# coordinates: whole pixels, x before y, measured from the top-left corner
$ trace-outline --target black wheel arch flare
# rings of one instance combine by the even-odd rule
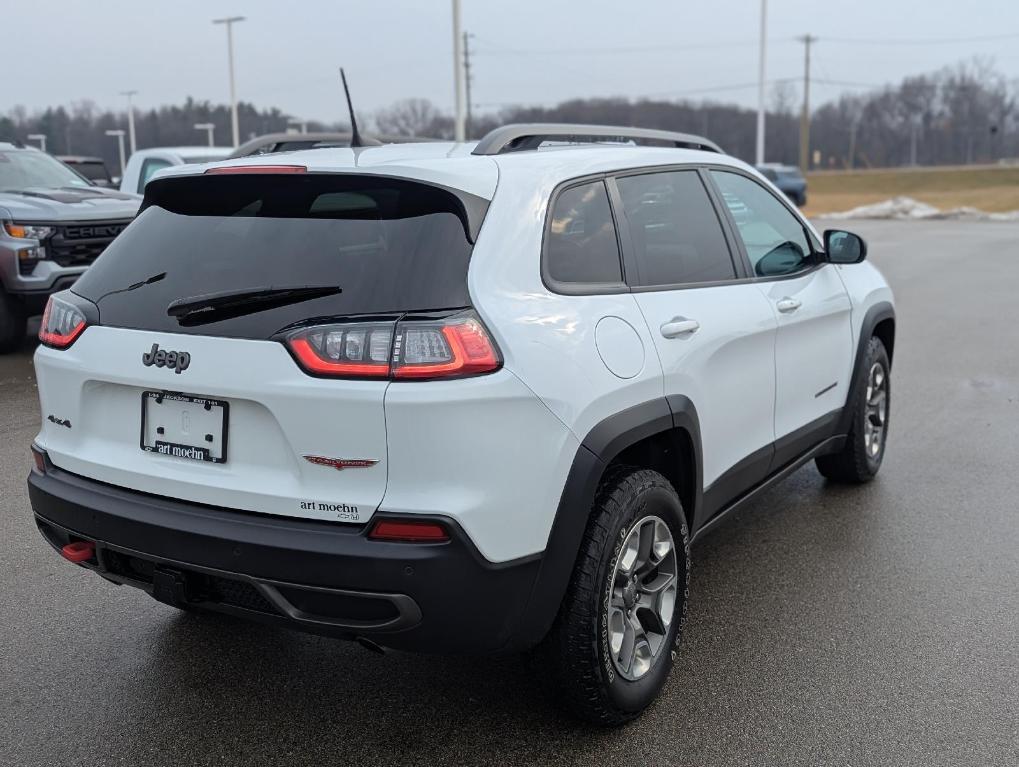
[[[678,395],[648,401],[626,409],[603,420],[590,430],[579,447],[568,475],[531,595],[513,645],[527,647],[539,643],[552,626],[573,570],[598,486],[606,468],[626,449],[648,438],[677,429],[685,431],[692,447],[694,468],[692,509],[685,509],[689,520],[696,520],[702,499],[701,446],[699,422],[696,409],[688,397]]]
[[[685,503],[691,538],[696,535],[696,527],[705,524],[702,449],[699,417],[694,403],[685,395],[671,395],[639,404],[608,417],[594,426],[585,437],[578,449],[565,484],[530,598],[512,644],[518,647],[532,646],[540,641],[552,626],[573,570],[581,542],[599,483],[606,468],[627,449],[648,438],[675,430],[685,433],[691,447],[692,492],[679,492]],[[895,310],[890,302],[878,302],[868,309],[864,317],[858,339],[847,403],[852,402],[858,388],[859,374],[867,344],[880,324],[883,329],[879,334],[894,339]],[[833,433],[847,434],[852,413],[845,408]]]

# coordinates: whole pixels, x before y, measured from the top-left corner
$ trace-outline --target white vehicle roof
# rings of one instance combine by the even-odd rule
[[[217,167],[300,165],[312,172],[354,173],[399,176],[455,188],[488,199],[493,197],[501,176],[513,177],[515,183],[533,184],[545,188],[584,175],[635,168],[677,164],[708,163],[733,166],[752,171],[752,167],[728,155],[703,150],[617,144],[577,144],[543,147],[539,149],[480,155],[472,154],[478,143],[429,142],[417,144],[398,144],[361,148],[332,147],[254,156],[218,162],[169,168],[160,171],[155,178],[200,174]]]

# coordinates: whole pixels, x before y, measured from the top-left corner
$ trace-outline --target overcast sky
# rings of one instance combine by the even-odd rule
[[[171,0],[160,2],[133,0],[4,0],[2,13],[4,61],[0,113],[20,104],[32,109],[89,99],[102,106],[123,107],[119,91],[137,88],[141,108],[179,102],[188,96],[221,103],[228,100],[225,29],[210,22],[216,16],[245,15],[248,19],[234,27],[238,98],[308,119],[334,121],[344,117],[336,68],[345,65],[357,108],[368,112],[402,98],[425,97],[447,111],[452,105],[451,0]],[[511,103],[546,104],[573,97],[611,96],[713,99],[754,105],[760,0],[514,0],[463,0],[464,28],[475,35],[473,102],[488,108]],[[895,81],[979,55],[990,57],[1007,76],[1019,79],[1019,0],[769,0],[768,79],[802,78],[803,46],[792,39],[808,32],[821,38],[814,48],[814,75],[821,81],[813,89],[815,103],[867,85]]]

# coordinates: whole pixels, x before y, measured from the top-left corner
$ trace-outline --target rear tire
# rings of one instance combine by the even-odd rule
[[[27,317],[23,305],[16,299],[11,296],[0,286],[0,353],[6,353],[14,351],[20,347],[25,338],[27,323]]]
[[[656,698],[670,673],[686,614],[689,578],[689,536],[680,500],[671,484],[658,472],[623,468],[609,474],[600,486],[567,592],[554,626],[542,649],[552,668],[558,697],[573,714],[592,723],[608,726],[620,725],[640,715]]]
[[[824,477],[835,482],[860,484],[872,480],[880,468],[885,450],[888,430],[890,397],[890,364],[886,349],[879,338],[873,336],[869,341],[858,375],[855,400],[847,405],[852,411],[851,427],[845,444],[840,452],[816,458],[817,468]]]

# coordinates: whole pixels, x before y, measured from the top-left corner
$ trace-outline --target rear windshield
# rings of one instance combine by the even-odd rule
[[[148,185],[140,216],[113,242],[73,289],[99,306],[102,325],[235,337],[266,338],[288,326],[309,319],[468,307],[467,271],[472,248],[468,210],[477,210],[478,199],[419,182],[380,177],[330,174],[249,175],[239,174],[162,179]],[[226,291],[338,286],[340,293],[192,326],[182,324],[166,312],[171,302]]]

